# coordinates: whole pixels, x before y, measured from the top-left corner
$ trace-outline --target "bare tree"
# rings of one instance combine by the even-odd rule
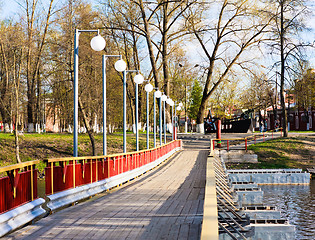
[[[245,52],[263,41],[271,20],[264,18],[264,16],[259,14],[259,9],[245,0],[239,1],[233,1],[223,0],[223,1],[212,3],[215,7],[219,8],[215,17],[212,11],[211,14],[206,11],[202,12],[192,9],[186,17],[186,23],[188,31],[195,36],[200,45],[207,60],[207,74],[204,87],[202,99],[197,118],[197,126],[199,132],[204,132],[203,121],[207,103],[210,97],[218,87],[227,77],[231,70],[235,65],[242,66],[249,62],[250,58],[242,58]],[[203,14],[214,17],[205,21]],[[213,25],[209,26],[210,21]]]
[[[280,99],[282,110],[283,129],[284,137],[288,137],[288,127],[287,110],[285,104],[285,91],[286,85],[290,80],[290,76],[296,75],[295,71],[292,67],[294,63],[302,64],[304,57],[302,53],[302,49],[309,44],[301,43],[299,40],[299,34],[305,27],[303,22],[303,18],[307,13],[306,2],[303,0],[270,0],[270,3],[273,7],[267,12],[273,20],[273,43],[270,45],[272,49],[273,55],[276,55],[281,59],[274,64],[275,72],[280,75]],[[280,67],[280,72],[276,71]]]
[[[15,137],[15,141],[16,159],[19,164],[21,162],[19,152],[19,125],[18,120],[20,116],[19,110],[20,106],[20,100],[19,102],[20,94],[19,95],[20,87],[21,75],[22,65],[23,53],[23,49],[21,49],[19,54],[15,54],[17,53],[14,50],[13,57],[13,80],[15,103],[15,129],[14,133]],[[16,55],[17,55],[21,58],[17,61],[16,58]]]
[[[10,132],[14,127],[16,157],[17,163],[21,162],[19,154],[19,138],[18,133],[20,122],[22,117],[20,113],[21,104],[19,103],[23,102],[23,90],[20,89],[21,77],[23,66],[23,41],[24,37],[20,24],[9,22],[2,25],[0,43],[0,52],[1,58],[0,63],[2,67],[1,72],[0,78],[2,83],[1,85],[2,87],[0,93],[0,106],[1,112],[6,113],[1,115],[3,122],[4,120],[5,130],[8,126],[8,122],[10,125]]]
[[[172,54],[179,48],[179,44],[187,32],[184,31],[183,18],[183,13],[189,9],[193,5],[197,3],[197,1],[166,1],[148,2],[140,0],[131,0],[129,1],[122,1],[109,4],[110,5],[106,8],[111,10],[110,13],[113,17],[108,16],[109,22],[106,22],[105,26],[110,29],[115,30],[120,30],[132,32],[145,39],[148,51],[148,55],[151,65],[151,73],[148,75],[153,77],[155,87],[162,89],[166,95],[170,96],[170,72],[169,67]],[[160,78],[161,74],[164,78]],[[162,69],[162,74],[160,72]]]
[[[42,64],[42,57],[44,50],[48,30],[50,23],[50,19],[53,13],[53,4],[54,0],[50,0],[48,9],[44,16],[43,22],[40,22],[42,12],[38,13],[38,0],[25,0],[20,4],[25,12],[26,17],[25,24],[26,24],[25,29],[27,41],[26,46],[26,61],[27,65],[26,68],[27,90],[27,96],[28,100],[27,105],[27,118],[30,129],[28,129],[32,131],[32,129],[37,120],[38,106],[38,98],[40,98],[41,84],[41,76],[40,71]],[[43,25],[43,29],[41,28]]]

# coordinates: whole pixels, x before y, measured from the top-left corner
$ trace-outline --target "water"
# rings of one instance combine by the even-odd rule
[[[288,219],[290,224],[295,225],[296,231],[295,238],[299,240],[315,240],[315,179],[313,179],[310,185],[262,185],[261,187],[264,192],[264,201],[265,205],[276,206],[277,210],[281,210],[282,216]]]

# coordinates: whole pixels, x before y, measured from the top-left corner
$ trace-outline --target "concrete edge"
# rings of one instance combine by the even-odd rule
[[[36,218],[42,216],[40,215],[46,214],[46,210],[42,209],[42,204],[46,202],[43,198],[39,198],[33,201],[22,205],[18,207],[0,215],[0,237],[1,237],[14,230],[30,222]]]
[[[265,185],[310,185],[310,183],[306,183],[308,182],[304,183],[257,183],[258,186]]]
[[[207,159],[206,178],[205,194],[204,205],[204,209],[202,226],[201,235],[201,240],[205,240],[212,239],[210,240],[219,239],[218,224],[218,218],[217,203],[216,190],[215,175],[213,161],[213,156],[209,155]]]

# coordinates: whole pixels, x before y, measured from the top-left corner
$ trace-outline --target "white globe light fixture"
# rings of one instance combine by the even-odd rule
[[[176,109],[178,110],[176,111],[178,111],[182,110],[181,109],[180,105],[179,107],[178,105]]]
[[[168,105],[173,106],[174,106],[174,101],[172,99],[170,104]]]
[[[164,102],[167,100],[167,96],[164,94],[161,96],[161,100]]]
[[[166,103],[170,105],[171,105],[172,99],[168,98],[167,97]]]
[[[117,61],[114,65],[115,69],[119,72],[122,72],[127,69],[125,68],[127,67],[125,61],[124,61],[121,59]]]
[[[157,90],[155,93],[155,97],[158,98],[160,98],[162,95],[161,91]]]
[[[137,74],[134,78],[134,82],[137,84],[142,84],[144,82],[144,78],[141,74]]]
[[[181,108],[183,105],[182,103],[178,103],[180,104],[177,106]]]
[[[104,38],[102,36],[98,35],[94,37],[93,37],[90,42],[90,44],[91,48],[95,51],[102,51],[105,47],[106,43]]]
[[[149,83],[145,85],[145,91],[149,93],[150,92],[153,90],[153,86]]]

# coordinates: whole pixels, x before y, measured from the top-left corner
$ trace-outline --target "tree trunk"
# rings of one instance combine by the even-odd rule
[[[281,14],[280,38],[281,58],[281,67],[280,86],[280,92],[282,112],[283,124],[282,123],[283,131],[283,135],[284,137],[288,137],[287,118],[287,111],[286,111],[284,90],[285,76],[284,77],[285,71],[285,66],[284,47],[284,36],[285,32],[284,25],[284,15],[283,17],[284,11],[284,0],[283,0],[280,2],[281,8]]]
[[[34,123],[34,119],[33,114],[35,101],[34,100],[35,95],[34,86],[34,79],[32,78],[31,69],[33,44],[32,45],[33,31],[34,17],[36,5],[37,1],[33,1],[32,4],[31,9],[29,5],[30,4],[28,0],[24,2],[26,3],[26,8],[25,10],[27,15],[27,32],[28,36],[27,45],[27,57],[26,55],[27,61],[26,73],[27,83],[27,100],[28,98],[27,107],[27,118],[28,124],[32,124]]]
[[[95,140],[94,136],[93,131],[90,127],[90,125],[86,115],[86,113],[83,107],[82,102],[80,96],[79,99],[79,108],[82,114],[85,127],[86,127],[90,140],[92,148],[92,155],[95,156],[97,155],[96,148]]]
[[[145,11],[142,0],[140,0],[140,7],[142,15],[142,18],[144,22],[145,34],[147,45],[148,47],[150,60],[152,68],[153,75],[155,82],[155,87],[159,87],[158,77],[158,73],[155,60],[153,48],[152,44],[151,37],[149,30],[149,25],[148,21],[146,17]]]
[[[202,133],[204,133],[204,117],[205,117],[204,115],[206,107],[207,99],[208,98],[204,95],[203,95],[199,109],[197,116],[197,132]]]
[[[14,51],[13,60],[13,76],[15,92],[15,102],[16,106],[15,113],[15,130],[14,134],[15,138],[15,151],[16,159],[17,163],[21,163],[21,160],[19,154],[19,144],[18,127],[19,109],[19,88],[21,75],[21,71],[22,67],[21,68],[21,63],[20,61],[20,66],[18,74],[18,76],[16,76],[16,64],[15,53]],[[21,61],[23,57],[23,49],[21,52]]]
[[[5,79],[4,77],[1,82],[0,99],[0,113],[1,115],[4,128],[4,132],[6,132],[5,124],[10,123],[10,121],[12,118],[12,116],[10,116],[10,112],[8,107],[9,103],[9,91],[10,93],[9,86],[9,73],[8,58],[7,60],[5,49],[1,37],[0,39],[1,51],[2,55],[1,53],[2,58],[1,59],[4,66]]]

